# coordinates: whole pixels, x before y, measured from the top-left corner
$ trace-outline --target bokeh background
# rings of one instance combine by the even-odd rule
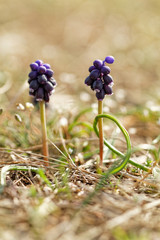
[[[108,55],[113,55],[115,58],[115,62],[112,66],[112,75],[114,79],[114,96],[105,98],[109,105],[115,106],[123,110],[123,106],[134,105],[146,105],[155,109],[159,105],[160,75],[159,58],[160,60],[160,0],[143,0],[139,1],[119,0],[44,0],[0,0],[0,103],[2,107],[11,108],[15,103],[29,101],[27,86],[26,82],[29,71],[29,64],[37,59],[41,59],[46,62],[50,63],[55,72],[55,78],[58,84],[55,95],[52,97],[53,101],[52,105],[61,107],[57,104],[77,106],[88,106],[96,101],[94,94],[88,87],[83,84],[88,74],[88,68],[95,59],[103,59]]]

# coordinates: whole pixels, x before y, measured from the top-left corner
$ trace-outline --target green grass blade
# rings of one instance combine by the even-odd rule
[[[38,174],[39,174],[39,175],[44,182],[50,187],[52,188],[50,181],[48,179],[44,173],[44,171],[42,169],[30,166],[24,166],[10,165],[6,165],[8,166],[4,166],[1,170],[0,177],[0,182],[1,186],[5,186],[6,184],[6,178],[7,172],[12,170],[25,171],[32,171]]]
[[[93,128],[97,136],[99,137],[99,134],[97,126],[98,120],[100,118],[106,118],[111,120],[116,123],[117,126],[119,127],[123,134],[126,140],[127,146],[127,155],[130,157],[132,151],[131,149],[131,145],[129,135],[127,131],[120,123],[116,118],[108,114],[103,114],[96,116],[96,117],[93,124]],[[136,167],[141,169],[149,173],[150,169],[140,164],[136,163],[130,159],[126,158],[127,162],[125,160],[124,161],[123,159],[121,167],[118,169],[122,168],[122,170],[127,163],[128,162],[129,163],[135,166]],[[123,153],[116,148],[109,142],[105,139],[104,140],[104,144],[112,151],[117,155],[122,158],[124,159],[125,156]]]

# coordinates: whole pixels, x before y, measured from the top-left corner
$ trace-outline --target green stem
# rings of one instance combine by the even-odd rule
[[[124,135],[125,138],[127,143],[127,154],[125,155],[108,142],[105,138],[104,140],[104,144],[112,151],[117,155],[124,159],[120,165],[118,167],[114,168],[110,174],[113,174],[123,169],[124,167],[127,163],[128,162],[133,165],[149,173],[150,169],[142,165],[138,164],[133,161],[129,159],[131,154],[131,145],[129,136],[127,131],[119,122],[116,118],[110,115],[106,114],[102,114],[97,116],[96,117],[93,124],[93,128],[97,136],[99,137],[99,132],[97,126],[98,120],[101,118],[106,118],[111,120],[115,122],[116,124],[120,129]]]
[[[48,150],[47,135],[46,122],[45,107],[45,103],[44,101],[40,101],[39,103],[40,109],[40,117],[41,121],[42,133],[42,149],[44,157],[45,165],[48,166]]]
[[[19,171],[32,171],[38,174],[47,185],[52,188],[52,186],[50,182],[46,176],[43,170],[44,169],[28,166],[22,166],[12,165],[8,165],[6,166],[1,169],[0,176],[0,184],[1,186],[5,186],[6,184],[6,176],[8,171],[16,170]]]
[[[103,140],[103,119],[101,118],[98,119],[99,135],[99,150],[100,162],[100,166],[104,165],[103,164],[103,143],[104,145]],[[99,100],[98,101],[98,113],[99,115],[103,113],[103,102]]]

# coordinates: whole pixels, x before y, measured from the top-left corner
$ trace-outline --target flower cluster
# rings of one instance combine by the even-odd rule
[[[29,76],[28,82],[29,84],[29,94],[33,96],[34,96],[37,101],[42,101],[49,102],[50,95],[53,93],[54,89],[56,86],[56,82],[53,76],[54,73],[49,64],[45,63],[44,63],[40,60],[35,61],[35,62],[30,64],[31,71],[28,76]]]
[[[89,68],[90,75],[85,79],[85,84],[91,87],[92,90],[96,92],[96,96],[98,100],[103,100],[106,94],[109,95],[113,94],[112,93],[113,79],[110,74],[111,69],[107,66],[106,67],[105,62],[109,64],[112,64],[114,61],[114,57],[110,56],[107,56],[104,61],[100,60],[96,60],[94,61],[92,66],[90,67]]]

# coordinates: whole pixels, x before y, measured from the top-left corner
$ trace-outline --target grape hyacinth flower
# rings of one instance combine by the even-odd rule
[[[96,92],[96,97],[98,101],[98,114],[102,114],[103,110],[102,100],[105,98],[105,95],[112,95],[113,78],[112,77],[110,74],[111,71],[110,67],[105,65],[105,63],[110,64],[112,64],[114,61],[114,57],[112,56],[107,56],[104,61],[98,59],[94,61],[92,66],[90,66],[88,70],[90,73],[88,77],[86,78],[84,83],[89,86],[90,86],[91,89]],[[103,161],[103,120],[101,117],[98,122],[99,130],[99,138],[100,158],[100,165],[102,165]]]
[[[110,67],[105,65],[105,63],[112,64],[114,61],[114,57],[110,56],[107,56],[104,61],[100,60],[99,59],[94,61],[93,64],[89,69],[90,74],[89,75],[85,80],[85,84],[91,87],[92,90],[96,92],[96,96],[98,100],[102,101],[104,99],[105,95],[111,95],[112,93],[113,79],[110,74],[111,69],[110,68]]]
[[[53,76],[54,73],[49,64],[44,63],[40,60],[38,60],[33,63],[30,64],[31,71],[28,76],[29,76],[28,82],[29,84],[29,93],[32,97],[33,95],[37,101],[42,101],[49,102],[50,97],[53,92],[54,92],[54,88],[56,87],[56,82]]]
[[[49,64],[45,63],[44,64],[42,60],[38,60],[33,63],[30,64],[31,71],[28,76],[29,76],[28,82],[29,84],[29,95],[34,96],[36,101],[39,101],[40,110],[40,114],[42,129],[42,137],[43,153],[44,157],[45,165],[48,166],[48,153],[47,134],[46,125],[45,106],[45,102],[49,102],[51,94],[53,93],[54,89],[56,86],[56,82],[53,76],[54,73]]]

